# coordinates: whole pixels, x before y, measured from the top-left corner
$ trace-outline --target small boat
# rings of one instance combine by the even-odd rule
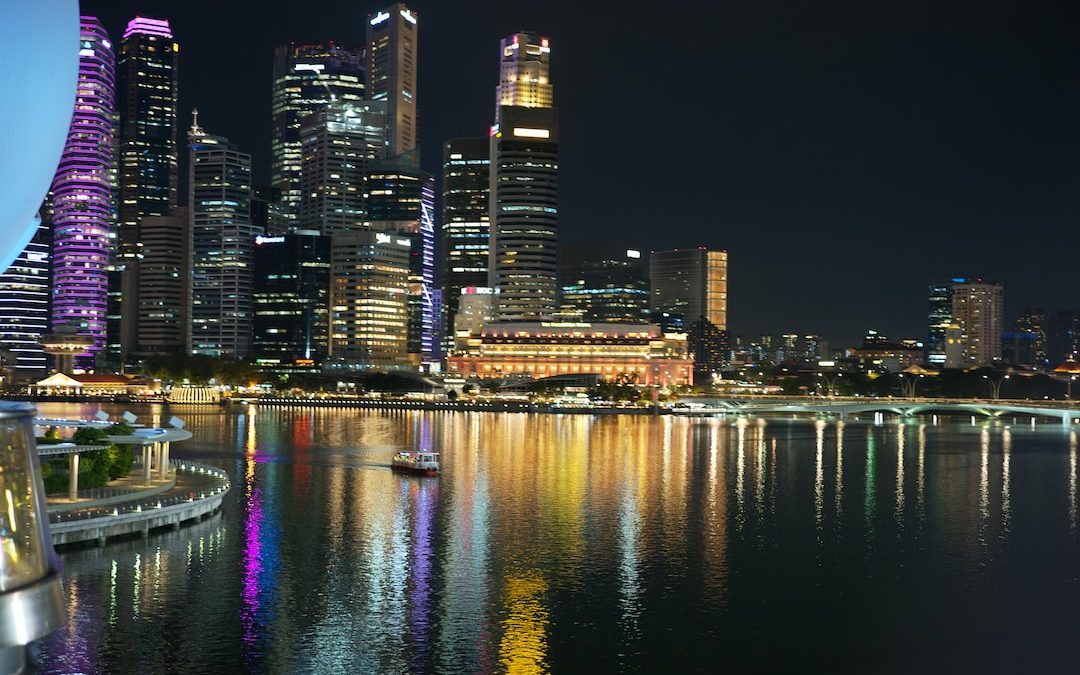
[[[440,470],[439,453],[427,451],[417,452],[407,452],[403,451],[394,456],[391,462],[391,470],[427,476],[437,476]]]

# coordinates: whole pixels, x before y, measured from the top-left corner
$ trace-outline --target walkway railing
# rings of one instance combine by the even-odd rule
[[[169,463],[179,472],[183,471],[198,476],[205,476],[208,480],[206,485],[199,486],[183,494],[175,494],[163,497],[151,497],[128,501],[108,507],[81,509],[81,510],[48,514],[50,523],[63,523],[113,517],[128,514],[145,512],[193,502],[227,492],[231,486],[226,472],[216,467],[186,460],[173,460]]]

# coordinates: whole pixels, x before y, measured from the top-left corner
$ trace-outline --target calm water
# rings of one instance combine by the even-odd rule
[[[1039,672],[1073,670],[1080,594],[1076,435],[1056,425],[883,424],[771,420],[767,423],[639,417],[542,416],[519,414],[260,409],[221,414],[215,407],[179,411],[196,435],[172,454],[222,466],[234,483],[221,514],[194,526],[63,554],[70,625],[44,641],[40,657],[46,673],[277,673],[782,671],[793,672]],[[435,479],[404,477],[389,472],[388,458],[400,448],[441,448],[445,475]],[[43,404],[43,414],[88,414],[97,407]],[[148,424],[154,410],[136,410]]]

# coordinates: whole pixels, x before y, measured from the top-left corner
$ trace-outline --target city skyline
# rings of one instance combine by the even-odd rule
[[[732,284],[753,291],[732,296],[732,332],[746,336],[792,330],[825,334],[836,343],[854,342],[869,326],[894,335],[922,335],[927,282],[960,275],[1000,279],[1009,287],[1006,317],[1028,305],[1072,308],[1067,271],[1032,262],[1039,247],[1060,237],[1070,219],[1070,160],[1080,142],[1068,121],[1080,108],[1076,94],[1063,87],[1074,49],[1052,12],[1029,17],[1024,31],[1004,31],[1013,21],[1003,5],[943,8],[909,4],[880,14],[832,7],[807,17],[781,8],[714,8],[695,14],[681,39],[645,50],[653,22],[619,19],[614,31],[592,31],[608,12],[604,6],[545,5],[543,11],[478,4],[453,8],[422,2],[409,4],[424,20],[420,49],[423,168],[438,175],[443,141],[482,134],[489,123],[498,39],[525,28],[551,35],[561,109],[575,111],[560,124],[560,257],[568,263],[601,245],[657,250],[704,245],[733,251]],[[84,13],[98,13],[112,34],[134,13],[167,15],[191,46],[181,53],[181,116],[197,105],[220,121],[219,129],[254,154],[257,183],[268,173],[272,50],[289,41],[363,44],[365,15],[378,7],[335,2],[310,13],[271,2],[262,21],[222,6],[220,21],[196,23],[197,10],[153,2],[86,3]],[[692,135],[693,141],[649,144],[654,157],[642,158],[623,107],[641,95],[638,82],[663,82],[700,100],[702,105],[681,105],[676,133]],[[251,49],[229,55],[241,77],[219,78],[220,48],[232,19],[250,25]],[[680,168],[680,203],[658,198],[664,179],[660,169],[677,161]],[[619,62],[598,86],[594,69],[572,67],[595,57]],[[614,169],[630,165],[644,167],[636,177]],[[1010,240],[1011,257],[996,253]],[[595,201],[594,192],[622,197]],[[830,295],[844,286],[843,303]],[[1011,242],[1018,227],[1029,236]],[[1009,40],[994,40],[998,28]]]

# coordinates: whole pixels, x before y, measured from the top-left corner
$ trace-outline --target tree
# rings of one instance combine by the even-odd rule
[[[458,394],[456,390],[451,389],[447,394],[447,400],[453,402],[458,399]]]

